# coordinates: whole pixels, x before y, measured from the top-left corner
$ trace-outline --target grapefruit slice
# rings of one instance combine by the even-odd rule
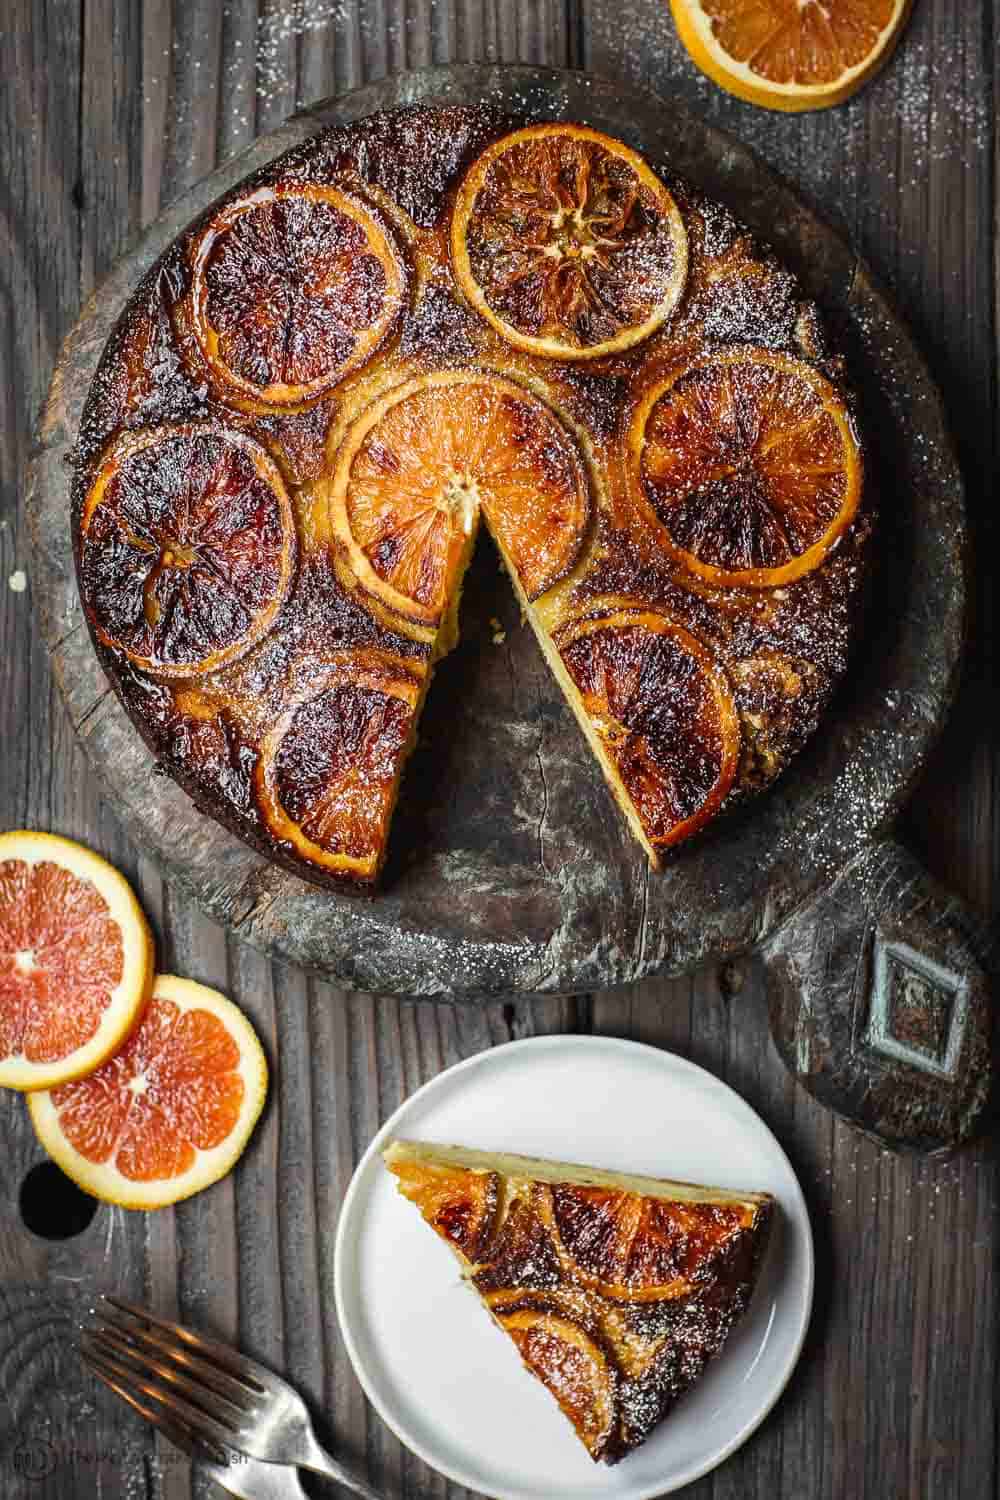
[[[120,1049],[89,1076],[31,1096],[28,1108],[40,1142],[65,1173],[92,1196],[129,1208],[152,1210],[191,1196],[228,1173],[244,1150],[266,1098],[267,1062],[253,1028],[239,1009],[218,992],[188,980],[159,975],[139,1026]]]
[[[862,457],[852,420],[833,386],[809,364],[770,350],[740,345],[702,357],[654,384],[636,406],[629,436],[630,465],[639,506],[664,547],[690,572],[719,584],[770,588],[798,579],[818,566],[854,519],[862,490]]]
[[[402,306],[404,283],[403,265],[386,232],[362,202],[335,187],[308,184],[262,189],[225,207],[206,229],[195,252],[192,298],[195,330],[203,356],[223,387],[271,406],[295,405],[315,398],[369,358],[394,323]]]
[[[580,449],[566,425],[547,404],[518,384],[490,373],[442,371],[415,379],[384,394],[348,432],[339,455],[332,490],[332,525],[360,582],[384,604],[413,621],[438,623],[472,552],[481,507],[509,568],[516,574],[527,597],[536,598],[569,572],[579,553],[591,515],[589,482]]]
[[[265,736],[255,774],[258,804],[271,833],[305,859],[332,872],[363,881],[373,880],[381,866],[402,768],[414,735],[423,686],[400,662],[376,651],[345,651],[313,665],[307,685],[298,693]]]
[[[722,88],[744,100],[776,110],[791,112],[827,107],[848,99],[886,63],[899,40],[912,0],[670,0],[677,31],[693,61]]]
[[[476,159],[459,189],[451,223],[451,250],[456,277],[469,303],[509,342],[535,353],[558,359],[591,359],[628,348],[645,339],[666,320],[680,297],[687,274],[687,240],[682,218],[672,196],[641,156],[613,138],[579,125],[543,124],[519,130],[498,140]]]
[[[622,610],[573,622],[556,632],[555,641],[568,682],[570,702],[579,704],[578,715],[619,804],[656,867],[661,851],[691,836],[715,815],[732,786],[739,758],[740,728],[730,689],[720,668],[702,645],[679,624],[654,612]]]
[[[91,1071],[116,1049],[133,1026],[149,994],[153,969],[153,941],[147,922],[132,891],[122,876],[101,858],[70,840],[30,830],[0,834],[0,1085],[24,1091],[46,1089]]]
[[[293,578],[297,545],[290,500],[279,470],[263,448],[248,437],[214,424],[155,429],[125,435],[104,459],[86,497],[81,515],[80,574],[84,600],[99,637],[106,645],[123,650],[136,665],[164,676],[200,674],[218,669],[246,651],[268,631],[288,593]]]

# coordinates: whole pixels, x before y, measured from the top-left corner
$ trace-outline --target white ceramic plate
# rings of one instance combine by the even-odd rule
[[[379,1131],[361,1160],[344,1201],[335,1248],[336,1302],[342,1330],[357,1376],[376,1411],[408,1447],[454,1481],[501,1500],[649,1500],[685,1485],[717,1465],[746,1440],[779,1397],[798,1358],[810,1315],[813,1286],[813,1247],[806,1205],[789,1161],[769,1130],[744,1100],[710,1074],[673,1054],[624,1040],[570,1035],[527,1039],[480,1054],[444,1072],[413,1094]],[[705,1375],[640,1449],[612,1468],[593,1464],[551,1396],[522,1366],[513,1346],[462,1281],[453,1254],[400,1195],[379,1157],[391,1137],[413,1138],[548,1157],[732,1188],[771,1191],[779,1207],[762,1275],[748,1313]]]

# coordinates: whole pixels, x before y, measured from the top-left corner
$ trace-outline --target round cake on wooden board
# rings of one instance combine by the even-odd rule
[[[230,191],[182,234],[141,281],[105,349],[83,414],[76,456],[73,527],[81,600],[104,669],[159,762],[206,811],[275,860],[314,881],[372,885],[381,870],[402,772],[433,671],[458,639],[460,590],[483,521],[544,655],[634,833],[655,866],[717,816],[770,784],[811,735],[849,658],[872,519],[853,402],[816,310],[791,274],[726,211],[610,136],[568,122],[529,123],[497,104],[403,109],[317,134]]]

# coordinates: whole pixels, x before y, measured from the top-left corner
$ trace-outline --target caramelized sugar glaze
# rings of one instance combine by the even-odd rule
[[[297,873],[320,882],[373,883],[381,866],[399,777],[434,664],[455,642],[458,586],[481,519],[491,530],[556,673],[652,861],[735,802],[769,784],[810,736],[848,660],[871,525],[850,398],[815,311],[791,275],[722,208],[622,149],[618,158],[577,129],[562,178],[545,140],[505,153],[500,142],[525,123],[488,106],[409,109],[323,132],[233,189],[176,241],[138,286],[104,352],[82,421],[72,503],[80,595],[100,660],[149,748],[203,810]],[[500,190],[516,197],[515,233],[491,200]],[[562,206],[542,223],[531,204],[540,189]],[[574,217],[575,193],[591,196],[593,213]],[[636,233],[624,247],[614,240],[626,222]]]

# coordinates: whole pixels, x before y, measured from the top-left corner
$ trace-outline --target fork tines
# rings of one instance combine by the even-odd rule
[[[149,1400],[192,1437],[209,1443],[218,1455],[220,1447],[232,1446],[241,1426],[254,1417],[265,1388],[245,1369],[243,1359],[234,1351],[117,1298],[105,1297],[94,1327],[83,1332],[81,1343],[83,1355],[98,1374],[138,1409],[140,1401],[147,1417]]]
[[[84,1363],[97,1377],[147,1421],[161,1432],[179,1449],[193,1458],[206,1457],[215,1463],[229,1465],[229,1455],[227,1449],[217,1443],[206,1434],[194,1432],[167,1408],[151,1401],[144,1400],[131,1385],[125,1383],[116,1376],[114,1363],[106,1360],[95,1351],[85,1348],[81,1352]]]

